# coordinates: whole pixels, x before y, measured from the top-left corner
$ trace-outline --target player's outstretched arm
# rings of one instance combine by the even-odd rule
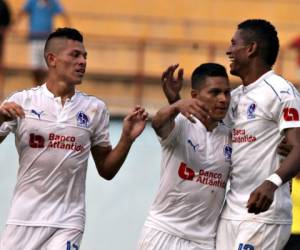
[[[195,98],[185,99],[179,100],[172,104],[162,108],[155,115],[152,120],[152,126],[157,134],[159,136],[164,139],[170,134],[174,127],[175,123],[175,117],[180,113],[186,117],[192,122],[194,123],[196,122],[195,118],[198,118],[200,120],[205,120],[208,115],[208,111],[203,103],[199,100]]]
[[[164,93],[168,100],[169,104],[171,104],[181,99],[180,94],[180,90],[182,89],[183,83],[183,77],[184,71],[181,67],[178,71],[177,78],[174,77],[174,75],[176,70],[179,66],[179,64],[175,64],[168,67],[163,73],[161,78],[161,82]]]
[[[96,146],[91,149],[92,155],[96,165],[99,175],[108,180],[111,180],[117,173],[121,167],[124,162],[131,147],[136,138],[142,133],[146,125],[148,114],[144,108],[137,106],[131,113],[124,118],[122,134],[118,143],[115,148],[107,147]]]
[[[291,146],[291,150],[277,171],[260,185],[260,186],[251,193],[249,198],[247,207],[249,212],[257,214],[264,211],[268,210],[273,201],[274,193],[281,184],[286,182],[290,180],[300,172],[300,153],[300,128],[291,128],[286,130],[286,135],[287,143]]]

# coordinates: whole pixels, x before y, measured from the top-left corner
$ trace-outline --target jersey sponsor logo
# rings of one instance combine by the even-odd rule
[[[299,121],[299,114],[297,110],[298,109],[292,108],[284,108],[283,111],[283,116],[285,121]]]
[[[40,119],[43,112],[44,114],[44,111],[41,111],[39,112],[33,109],[32,108],[31,113],[37,116],[40,121]]]
[[[228,144],[224,146],[223,151],[225,158],[226,161],[231,161],[232,149],[231,145]]]
[[[89,125],[89,118],[84,112],[80,111],[81,112],[78,112],[76,116],[77,120],[77,124],[79,127],[83,127],[87,128]]]
[[[232,142],[235,143],[240,143],[253,142],[257,140],[257,138],[255,136],[251,135],[244,129],[233,129],[232,132]]]
[[[207,171],[203,169],[202,169],[197,173],[191,168],[187,166],[188,165],[182,162],[179,167],[178,172],[179,177],[184,180],[192,181],[206,185],[218,187],[223,188],[225,188],[226,184],[226,182],[221,178],[223,177],[222,173],[219,173],[211,171]]]
[[[53,148],[63,149],[70,150],[78,152],[83,150],[83,146],[79,144],[76,143],[76,137],[72,136],[63,135],[53,134],[55,133],[50,133],[48,137],[49,140],[48,147]]]
[[[178,170],[178,173],[181,178],[185,180],[193,180],[193,179],[195,175],[195,174],[194,170],[188,167],[187,166],[185,163],[181,163]]]
[[[188,139],[187,141],[190,146],[191,144],[191,146],[193,149],[195,153],[196,151],[199,146],[199,144],[195,144],[190,140],[192,139]]]
[[[45,140],[43,136],[38,135],[31,133],[30,132],[29,139],[29,146],[33,148],[43,148],[44,146]]]
[[[253,103],[249,105],[247,109],[247,117],[248,121],[250,119],[254,119],[255,117],[256,104],[254,103]]]
[[[83,146],[79,144],[76,143],[76,137],[72,136],[58,135],[59,134],[50,133],[48,137],[49,142],[48,143],[47,147],[50,148],[55,148],[60,149],[71,150],[76,152],[81,151],[83,150]],[[45,146],[45,139],[43,136],[31,133],[30,132],[29,139],[29,146],[33,148],[44,148]]]

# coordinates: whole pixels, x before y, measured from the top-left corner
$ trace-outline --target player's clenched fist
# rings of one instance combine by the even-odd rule
[[[25,114],[23,109],[21,106],[14,102],[3,102],[0,106],[0,122],[3,123],[3,122],[12,120],[18,118],[24,118],[25,116]]]

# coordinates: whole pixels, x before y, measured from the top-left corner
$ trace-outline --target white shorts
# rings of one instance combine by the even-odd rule
[[[217,235],[216,250],[282,250],[289,238],[291,230],[291,225],[287,224],[267,224],[259,222],[247,221],[236,221],[221,219],[218,226]]]
[[[49,227],[38,227],[26,226],[10,225],[6,225],[6,227],[1,238],[0,245],[0,250],[78,250],[80,245],[83,233],[82,231],[74,229],[57,228]]]
[[[47,69],[47,66],[44,57],[44,51],[45,41],[43,40],[31,40],[30,43],[31,62],[31,65],[33,69]]]
[[[149,227],[144,226],[139,240],[137,250],[216,250],[213,248],[208,248],[200,245],[192,241],[181,238]]]

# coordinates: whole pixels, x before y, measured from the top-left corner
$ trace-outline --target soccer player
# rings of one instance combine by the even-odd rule
[[[221,121],[226,115],[230,100],[230,89],[227,72],[223,66],[213,63],[207,63],[201,65],[194,70],[191,80],[192,84],[191,99],[180,100],[159,110],[152,120],[152,124],[161,144],[162,150],[161,176],[159,188],[155,199],[150,209],[149,215],[144,225],[138,245],[139,250],[156,250],[161,249],[184,250],[190,249],[205,250],[214,250],[217,223],[225,195],[225,188],[229,172],[231,155],[230,130]],[[170,68],[163,74],[163,81],[171,81],[178,66]],[[210,118],[203,122],[198,119],[207,113],[202,111],[203,103],[207,103],[210,113]],[[180,78],[183,72],[179,70]]]
[[[244,249],[279,250],[283,248],[290,235],[291,209],[289,180],[300,171],[300,123],[299,119],[300,103],[300,97],[298,92],[292,84],[273,72],[272,67],[276,60],[279,49],[279,41],[275,27],[269,21],[258,19],[251,19],[240,23],[231,41],[231,45],[226,52],[231,62],[230,67],[230,73],[240,77],[243,84],[233,91],[230,108],[225,122],[232,127],[232,143],[233,149],[230,188],[227,194],[224,208],[222,212],[217,234],[217,249],[227,250],[238,249]],[[279,156],[276,152],[276,147],[281,140],[285,136],[289,144],[293,145],[291,152],[281,164]]]
[[[276,29],[272,24],[265,20],[257,19],[244,21],[240,24],[231,41],[231,45],[226,53],[231,61],[230,68],[230,73],[240,77],[243,84],[233,91],[230,107],[224,123],[232,127],[232,169],[229,190],[225,200],[225,205],[217,231],[217,250],[281,250],[290,236],[291,213],[290,190],[288,181],[300,171],[300,133],[299,129],[300,125],[299,117],[300,105],[299,93],[292,84],[273,72],[272,67],[276,60],[279,49],[279,42]],[[179,98],[180,82],[173,85],[170,81],[162,87],[170,102],[174,102]],[[290,153],[282,163],[280,157],[276,152],[277,146],[284,136],[293,147]]]
[[[109,139],[109,114],[104,102],[94,97],[76,90],[76,85],[81,83],[86,70],[87,54],[83,42],[83,37],[76,29],[68,28],[60,28],[49,35],[45,47],[45,57],[49,70],[49,77],[45,85],[15,93],[0,105],[0,140],[3,141],[9,132],[15,132],[16,146],[19,156],[19,168],[17,181],[7,222],[0,244],[0,250],[31,250],[36,249],[59,250],[79,249],[85,223],[85,183],[87,166],[90,150],[100,176],[108,180],[112,179],[117,173],[122,165],[133,142],[142,132],[146,125],[147,114],[143,108],[137,106],[129,115],[124,118],[122,134],[118,143],[113,149]]]

